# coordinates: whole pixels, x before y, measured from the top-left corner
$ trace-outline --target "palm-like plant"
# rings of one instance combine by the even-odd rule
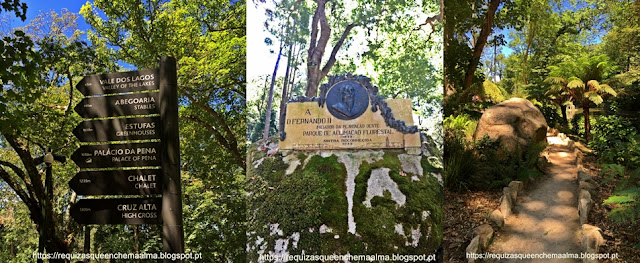
[[[604,101],[603,97],[607,95],[617,96],[615,90],[608,84],[600,83],[607,79],[611,73],[615,72],[615,66],[611,63],[606,55],[598,55],[594,56],[584,56],[574,60],[567,60],[561,63],[557,66],[550,66],[550,77],[544,81],[552,85],[547,93],[558,101],[564,100],[563,105],[567,101],[574,100],[581,103],[583,111],[585,126],[585,139],[589,142],[591,128],[589,116],[590,116],[589,107],[592,101],[595,105],[599,105]]]

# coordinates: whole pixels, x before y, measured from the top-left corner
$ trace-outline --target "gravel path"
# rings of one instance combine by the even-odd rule
[[[555,253],[559,254],[570,253],[580,254],[579,237],[579,221],[577,207],[577,176],[576,157],[574,153],[569,151],[568,147],[559,137],[548,137],[549,147],[550,175],[519,196],[514,208],[515,214],[506,219],[504,228],[498,231],[498,235],[489,249],[491,253],[509,253],[528,254]],[[576,259],[556,259],[510,260],[504,259],[499,262],[581,262]],[[498,262],[494,261],[487,260],[487,262]]]

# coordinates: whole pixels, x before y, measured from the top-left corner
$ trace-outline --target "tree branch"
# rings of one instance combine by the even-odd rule
[[[237,148],[232,149],[228,142],[216,128],[208,123],[194,116],[187,115],[181,117],[199,124],[203,127],[207,129],[214,134],[214,136],[218,142],[226,148],[231,150],[230,152],[234,158],[236,163],[246,170],[246,165],[245,160],[238,151]]]
[[[322,74],[320,78],[321,79],[325,77],[328,73],[331,68],[335,63],[336,61],[336,57],[337,53],[343,44],[346,38],[350,32],[356,25],[352,23],[347,26],[343,32],[340,38],[334,46],[330,55],[329,59],[326,63],[322,70]]]
[[[36,167],[37,165],[32,158],[29,150],[26,145],[21,142],[11,134],[3,134],[5,138],[9,143],[18,155],[22,162],[32,184],[34,189],[34,193],[37,200],[43,200],[44,196],[44,188],[42,183],[41,176],[39,172]]]

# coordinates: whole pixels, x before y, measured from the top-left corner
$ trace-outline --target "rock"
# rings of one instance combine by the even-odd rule
[[[546,133],[548,126],[546,121],[540,110],[529,101],[521,98],[512,98],[486,109],[479,121],[473,137],[476,140],[480,139],[487,134],[491,139],[498,140],[503,147],[510,153],[515,152],[518,148],[524,150],[534,143],[546,141]]]
[[[473,230],[473,233],[479,237],[479,244],[482,251],[486,251],[488,248],[492,240],[494,232],[492,227],[488,224],[484,224],[477,227]]]
[[[580,181],[579,184],[579,189],[592,190],[596,188],[595,185],[591,184],[591,183],[584,181]]]
[[[575,154],[577,159],[577,163],[581,163],[584,157],[584,155],[582,151],[581,151],[576,147],[574,150],[574,154]]]
[[[605,243],[605,241],[601,233],[601,229],[597,227],[587,224],[582,224],[581,235],[581,243],[583,251],[589,251],[592,253],[598,253],[599,247]]]
[[[593,202],[589,197],[589,199],[585,198],[581,198],[579,201],[578,209],[580,222],[581,224],[585,224],[588,223],[588,215],[591,209]]]
[[[504,226],[504,217],[500,210],[496,209],[497,210],[493,210],[489,216],[489,220],[498,227],[501,228]]]
[[[544,156],[540,156],[537,161],[536,166],[538,169],[540,171],[546,174],[550,174],[550,170],[551,164],[549,161],[547,156],[543,155]]]
[[[583,189],[581,190],[580,191],[579,200],[584,198],[587,199],[591,199],[591,195],[589,191]]]
[[[475,236],[467,247],[466,249],[466,253],[471,254],[478,254],[482,253],[479,242],[479,236]],[[473,257],[469,257],[468,260],[469,263],[476,262],[476,261]]]
[[[575,149],[575,142],[573,140],[569,140],[567,144],[568,147],[568,151],[571,152],[575,151],[576,147]]]
[[[423,150],[419,147],[407,147],[409,148],[405,148],[406,153],[410,155],[421,155],[422,151]]]
[[[592,180],[593,178],[590,174],[585,171],[584,168],[579,167],[578,170],[578,180],[581,181],[585,181]]]
[[[511,181],[508,186],[512,189],[518,192],[518,193],[522,191],[524,186],[522,181]]]
[[[549,127],[547,130],[547,135],[550,136],[556,136],[560,133],[559,132],[557,129]]]
[[[505,219],[511,215],[512,211],[512,201],[510,197],[510,195],[506,195],[502,194],[504,195],[500,198],[500,209]]]
[[[401,150],[329,150],[307,151],[291,150],[284,155],[279,152],[267,158],[274,144],[261,142],[247,147],[247,178],[254,178],[247,186],[248,208],[256,218],[246,224],[256,231],[247,235],[247,262],[254,262],[262,254],[284,254],[299,253],[301,247],[309,254],[320,254],[331,249],[337,254],[345,254],[356,249],[365,254],[376,254],[375,247],[366,245],[384,242],[391,247],[398,247],[397,252],[406,254],[435,253],[441,246],[443,233],[441,216],[443,207],[432,205],[442,203],[442,185],[433,172],[438,170],[428,160],[428,156],[411,155]],[[402,224],[406,237],[393,231],[396,224]],[[356,222],[367,222],[368,228],[376,231],[362,231]],[[317,217],[337,219],[332,221],[317,223]],[[363,190],[362,196],[355,196],[356,189]],[[394,236],[391,241],[386,235],[388,231]],[[370,207],[361,204],[366,200]],[[319,246],[317,240],[323,240]]]
[[[509,195],[511,200],[513,201],[517,200],[517,191],[509,187],[504,187],[503,190],[503,194],[505,195]]]
[[[401,167],[404,172],[419,176],[423,176],[423,169],[421,163],[421,159],[423,158],[419,155],[403,154],[399,154],[398,157],[401,163]]]

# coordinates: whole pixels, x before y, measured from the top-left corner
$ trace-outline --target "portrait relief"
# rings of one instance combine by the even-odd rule
[[[365,88],[357,82],[351,81],[344,82],[341,82],[331,87],[327,95],[327,105],[328,109],[333,116],[343,120],[349,120],[357,118],[368,108],[369,100],[368,94]]]

